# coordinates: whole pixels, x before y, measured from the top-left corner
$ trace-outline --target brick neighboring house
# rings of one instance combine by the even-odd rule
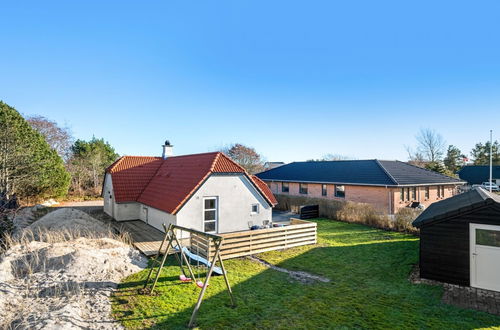
[[[257,174],[260,179],[267,183],[273,193],[277,195],[283,194],[295,196],[303,196],[343,201],[348,201],[373,204],[380,211],[394,214],[400,209],[408,206],[414,202],[418,202],[426,207],[437,201],[445,199],[454,195],[457,187],[464,184],[464,181],[450,177],[403,162],[399,161],[369,160],[346,160],[344,161],[325,161],[295,162]]]

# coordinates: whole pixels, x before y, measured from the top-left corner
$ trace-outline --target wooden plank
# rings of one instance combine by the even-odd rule
[[[308,236],[310,237],[305,237],[294,239],[287,240],[285,239],[277,241],[269,242],[266,241],[258,244],[249,244],[244,246],[232,248],[231,246],[226,249],[221,251],[223,255],[227,254],[231,254],[235,252],[239,252],[246,251],[251,252],[257,249],[265,248],[273,246],[282,246],[280,245],[286,246],[300,242],[313,240],[316,238],[313,236]]]
[[[291,244],[286,246],[276,247],[266,248],[252,251],[252,253],[245,252],[241,253],[227,254],[221,257],[224,259],[228,259],[240,257],[245,256],[276,250],[280,250],[299,246],[315,244],[316,243],[315,239],[310,241],[302,242],[301,243]]]
[[[276,227],[265,229],[250,230],[246,231],[230,233],[226,233],[220,234],[225,239],[236,237],[247,236],[251,234],[268,233],[276,231],[291,230],[297,228],[302,228],[315,227],[318,225],[315,223],[309,222],[308,224],[304,224],[290,225],[283,227]]]
[[[284,235],[274,237],[266,238],[262,238],[258,237],[250,240],[240,241],[228,244],[224,242],[221,248],[221,251],[225,251],[225,250],[242,246],[246,246],[250,244],[257,244],[265,242],[281,241],[299,238],[308,237],[316,237],[316,232],[312,231],[314,232],[309,232],[297,234],[282,236]]]
[[[306,233],[310,233],[312,234],[316,233],[316,229],[309,229],[305,230],[300,230],[277,232],[266,234],[251,235],[238,238],[233,238],[226,240],[224,240],[224,244],[226,245],[239,242],[250,240],[257,240],[278,237],[290,236],[291,235]]]

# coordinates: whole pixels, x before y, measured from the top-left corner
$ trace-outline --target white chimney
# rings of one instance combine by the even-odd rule
[[[173,156],[173,147],[168,140],[166,140],[164,145],[162,146],[163,148],[162,158],[165,159],[170,156]]]

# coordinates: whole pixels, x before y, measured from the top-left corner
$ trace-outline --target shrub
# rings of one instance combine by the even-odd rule
[[[419,230],[412,226],[412,223],[415,219],[422,211],[417,209],[409,208],[401,208],[395,215],[393,223],[394,229],[398,231],[415,233]]]
[[[336,212],[336,219],[343,221],[363,224],[374,227],[384,229],[391,229],[391,221],[388,215],[382,213],[376,209],[373,205],[362,203],[349,202],[345,202],[342,208]]]

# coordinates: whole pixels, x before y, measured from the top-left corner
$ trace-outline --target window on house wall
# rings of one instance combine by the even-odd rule
[[[437,194],[438,198],[443,198],[444,196],[444,186],[437,186]]]
[[[345,198],[345,186],[343,185],[335,185],[335,197],[344,198]]]
[[[322,184],[322,196],[327,196],[327,186],[326,184]]]
[[[289,183],[287,182],[282,182],[282,192],[287,193],[289,192]]]
[[[410,200],[410,188],[408,188],[410,187],[406,188],[406,194],[405,198],[406,196],[405,200],[408,201]]]
[[[251,209],[251,213],[255,214],[259,213],[259,204],[252,204]]]
[[[218,202],[216,197],[206,197],[208,198],[204,198],[204,231],[207,232],[216,232],[217,230],[217,221],[218,213],[217,215]]]
[[[430,193],[430,187],[425,187],[425,199],[429,199]]]
[[[401,188],[400,191],[400,201],[404,201],[405,197],[404,199],[405,195],[404,197],[405,193],[404,195],[405,191],[404,188]]]
[[[417,198],[417,189],[416,187],[412,187],[411,190],[411,199],[415,201]]]
[[[301,183],[299,185],[299,193],[302,194],[308,194],[308,188],[307,184]]]

